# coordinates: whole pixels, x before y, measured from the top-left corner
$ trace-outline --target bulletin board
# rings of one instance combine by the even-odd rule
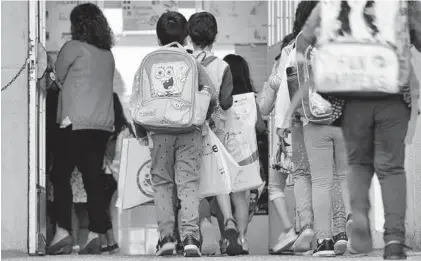
[[[157,22],[161,14],[167,11],[178,11],[178,1],[170,0],[158,0],[156,1],[122,1],[123,15],[123,31],[146,31],[155,30]]]
[[[220,1],[211,0],[202,2],[204,3],[203,9],[213,14],[216,18],[219,26],[218,43],[227,44],[233,44],[267,43],[268,27],[268,20],[267,16],[268,8],[268,1]]]
[[[71,39],[70,26],[71,28],[70,19],[70,14],[74,7],[80,4],[91,2],[91,3],[98,4],[98,1],[46,1],[46,8],[47,12],[46,17],[46,29],[47,27],[46,36],[46,50],[50,52],[58,52],[65,42]]]

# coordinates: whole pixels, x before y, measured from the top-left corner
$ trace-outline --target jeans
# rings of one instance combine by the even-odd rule
[[[381,186],[385,217],[384,232],[384,239],[385,243],[396,240],[405,243],[406,194],[406,175],[404,166],[405,156],[405,139],[410,115],[410,111],[400,96],[396,95],[384,99],[370,100],[348,100],[345,106],[343,128],[347,146],[351,172],[347,179],[350,193],[351,211],[367,215],[370,208],[369,193],[372,177],[376,172]]]
[[[108,214],[109,200],[106,192],[104,188],[104,181],[102,175],[103,160],[107,143],[111,133],[103,130],[73,130],[70,126],[64,129],[60,129],[59,133],[61,148],[57,151],[57,155],[53,169],[51,179],[54,189],[54,215],[59,227],[63,228],[71,232],[71,218],[73,199],[70,178],[75,166],[81,171],[84,185],[87,195],[87,200],[89,220],[89,231],[104,234],[109,227],[110,218]]]
[[[337,231],[332,231],[332,213],[333,209],[339,210],[343,204],[349,213],[349,205],[346,181],[346,176],[349,171],[345,142],[341,128],[336,126],[315,124],[310,122],[304,128],[304,139],[309,160],[311,173],[312,193],[312,205],[314,216],[314,228],[319,239],[328,238],[332,238],[333,233]],[[333,188],[336,179],[340,186],[343,195],[333,196]],[[346,216],[344,214],[340,224],[336,225],[342,229],[345,227]],[[332,199],[336,198],[336,202]]]
[[[298,218],[299,227],[303,229],[306,228],[313,228],[313,219],[314,221],[312,205],[312,184],[308,159],[304,141],[303,124],[300,119],[293,119],[291,125],[292,160],[297,169],[293,174],[295,205]],[[342,199],[342,190],[340,184],[341,179],[334,175],[333,194],[334,192],[333,201],[333,213],[332,217],[333,221],[333,234],[335,235],[341,232],[345,232],[346,213],[343,200]],[[272,201],[279,197],[285,197],[284,192],[286,184],[287,175],[271,169],[269,173],[269,183],[268,187],[269,191],[269,200]]]

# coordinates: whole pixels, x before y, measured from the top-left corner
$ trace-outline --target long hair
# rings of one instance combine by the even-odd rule
[[[114,43],[113,34],[111,29],[106,18],[100,8],[94,4],[90,3],[86,3],[77,6],[73,9],[70,15],[72,39],[81,41],[95,46],[101,49],[110,50]]]
[[[124,112],[123,107],[118,95],[114,91],[113,96],[114,109],[115,119],[114,124],[115,128],[114,133],[115,139],[119,134],[119,133],[125,129],[126,128],[128,128],[130,132],[134,137],[135,135],[133,129],[131,125],[128,121],[124,114]]]
[[[310,15],[313,10],[318,3],[318,1],[301,1],[296,8],[295,17],[293,28],[293,32],[285,36],[282,41],[281,50],[288,45],[296,38],[301,31],[307,19]],[[279,58],[279,55],[276,57]]]
[[[238,55],[230,54],[225,57],[223,61],[226,61],[230,67],[231,72],[233,77],[233,85],[234,89],[232,94],[234,95],[248,93],[253,92],[252,82],[250,76],[250,72],[248,64],[244,58]]]
[[[301,32],[302,28],[313,10],[317,5],[319,1],[302,1],[298,4],[295,15],[295,19],[293,27],[293,34],[296,38],[300,32]]]

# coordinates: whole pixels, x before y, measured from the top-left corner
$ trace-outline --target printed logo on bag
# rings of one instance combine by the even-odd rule
[[[160,63],[152,65],[151,72],[151,77],[152,81],[151,88],[152,97],[172,96],[179,97],[183,90],[186,79],[188,68],[187,64],[183,62],[171,62],[169,63]]]
[[[407,21],[407,1],[368,1],[330,1],[321,1],[321,21],[320,34],[318,38],[318,52],[315,58],[315,80],[317,91],[325,93],[351,93],[355,92],[386,93],[398,93],[401,84],[408,80],[405,74],[406,60],[405,47],[409,41],[409,35]]]
[[[137,185],[141,193],[148,197],[153,198],[154,191],[152,185],[150,172],[151,164],[151,160],[147,160],[139,169],[137,175]]]
[[[213,152],[216,152],[214,153],[218,152],[218,148],[217,145],[213,145],[212,148]]]

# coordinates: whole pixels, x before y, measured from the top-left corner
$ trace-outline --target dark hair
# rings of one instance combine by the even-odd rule
[[[302,28],[313,10],[317,5],[319,1],[307,1],[303,0],[298,4],[295,15],[295,19],[293,27],[293,32],[294,38],[297,37],[300,32],[301,32]]]
[[[157,23],[156,28],[156,33],[161,45],[165,45],[169,44],[173,42],[177,42],[183,46],[185,40],[188,35],[188,24],[186,19],[181,13],[169,11],[163,14],[162,14]]]
[[[282,49],[291,43],[291,41],[292,41],[297,37],[292,33],[290,34],[289,34],[283,38],[281,48],[281,52],[282,50]]]
[[[192,42],[202,48],[209,46],[215,42],[216,36],[218,32],[217,22],[215,18],[211,13],[205,12],[201,12],[192,15],[189,20],[188,25],[189,23],[189,34]]]
[[[113,95],[114,111],[115,119],[114,124],[115,128],[114,133],[115,139],[119,134],[119,133],[125,129],[126,128],[128,128],[131,134],[135,137],[135,135],[132,127],[125,116],[124,113],[123,107],[118,95],[114,91]]]
[[[71,29],[72,39],[81,41],[95,46],[101,49],[110,50],[114,44],[113,39],[113,34],[111,29],[106,18],[99,7],[94,4],[90,3],[86,3],[77,6],[73,9],[70,15],[70,19],[72,27]]]
[[[251,79],[250,76],[250,72],[248,64],[244,58],[238,55],[232,54],[225,56],[224,61],[226,61],[230,67],[231,72],[233,77],[233,87],[234,87],[232,95],[242,94],[251,92],[255,92],[253,90]]]

